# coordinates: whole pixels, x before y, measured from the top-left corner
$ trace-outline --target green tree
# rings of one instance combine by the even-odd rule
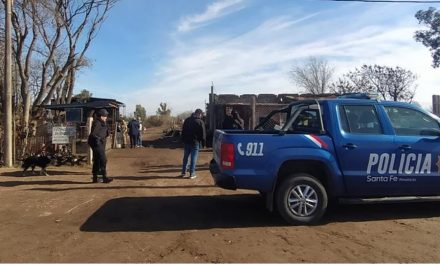
[[[137,117],[141,117],[142,120],[146,120],[146,111],[144,107],[143,107],[139,104],[138,106],[137,104],[134,112],[134,116]]]
[[[168,107],[167,103],[161,102],[160,105],[161,106],[157,109],[156,114],[162,116],[170,116],[171,112],[171,111]]]
[[[440,12],[433,7],[431,7],[427,10],[419,10],[415,16],[420,24],[428,26],[428,30],[422,30],[416,31],[414,37],[416,41],[421,42],[424,46],[428,47],[430,51],[433,59],[433,63],[432,66],[437,69],[440,65]]]

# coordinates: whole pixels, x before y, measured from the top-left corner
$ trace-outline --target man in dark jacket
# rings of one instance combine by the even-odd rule
[[[98,183],[98,174],[101,174],[103,178],[103,183],[110,183],[113,179],[107,177],[106,165],[107,161],[105,151],[106,138],[109,136],[109,130],[107,126],[106,121],[108,116],[108,112],[104,109],[101,109],[96,112],[96,118],[92,124],[91,132],[88,139],[88,143],[92,149],[93,153],[93,166],[92,170],[93,178],[93,183]]]
[[[140,134],[140,126],[139,121],[135,118],[133,118],[128,124],[128,133],[130,137],[130,142],[131,148],[134,148],[138,146],[138,142]]]
[[[204,147],[206,140],[206,134],[205,125],[202,119],[203,115],[203,111],[201,109],[197,109],[189,118],[185,119],[182,129],[182,139],[184,143],[184,152],[182,170],[181,177],[185,177],[187,168],[188,160],[189,156],[191,156],[190,169],[190,178],[192,179],[196,178],[195,172],[199,150],[202,144]]]

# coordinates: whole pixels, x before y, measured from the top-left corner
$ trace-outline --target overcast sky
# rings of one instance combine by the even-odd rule
[[[213,80],[216,94],[300,93],[304,92],[293,84],[288,74],[293,65],[300,64],[310,56],[322,57],[335,67],[337,76],[364,64],[378,64],[392,67],[399,66],[412,71],[418,76],[415,100],[424,105],[430,105],[432,94],[440,94],[440,69],[433,69],[429,50],[413,38],[414,32],[421,28],[414,16],[417,11],[432,6],[440,8],[434,4],[336,2],[321,0],[222,0],[215,1],[198,0],[121,0],[110,12],[87,55],[93,61],[93,65],[79,74],[76,92],[86,88],[97,97],[114,98],[126,104],[128,113],[133,111],[136,104],[140,104],[146,108],[148,115],[154,114],[160,102],[167,102],[175,114],[204,107]]]

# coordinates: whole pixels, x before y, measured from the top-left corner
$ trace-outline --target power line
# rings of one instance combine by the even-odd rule
[[[440,1],[438,0],[433,0],[429,1],[423,0],[407,0],[409,1],[401,0],[325,0],[323,1],[327,1],[346,2],[360,2],[379,3],[440,3]]]

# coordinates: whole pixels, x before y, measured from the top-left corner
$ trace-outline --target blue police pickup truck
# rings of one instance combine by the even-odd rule
[[[387,199],[393,201],[427,198],[440,195],[440,120],[436,116],[408,103],[379,101],[370,99],[338,98],[325,100],[311,100],[295,102],[284,108],[270,113],[253,131],[229,130],[216,130],[213,139],[213,147],[214,157],[210,164],[210,170],[217,186],[227,189],[244,189],[257,190],[266,198],[266,205],[269,210],[276,209],[289,224],[311,224],[317,222],[325,213],[329,200],[347,199],[371,201]]]

